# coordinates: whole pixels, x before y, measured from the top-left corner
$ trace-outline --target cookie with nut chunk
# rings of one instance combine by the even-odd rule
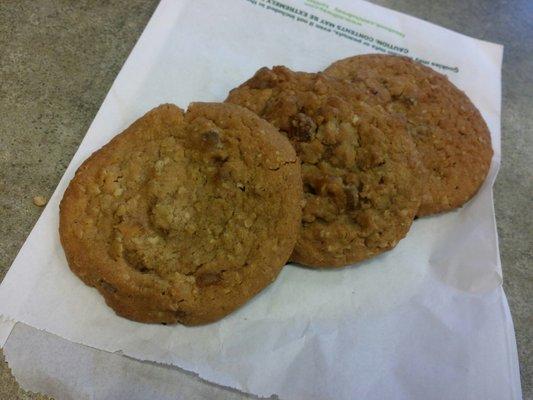
[[[141,322],[195,325],[217,320],[239,307],[274,280],[292,252],[300,228],[302,191],[300,164],[290,142],[271,125],[244,108],[232,104],[193,103],[186,112],[173,105],[162,105],[149,112],[95,153],[81,165],[66,191],[60,205],[60,237],[70,268],[85,283],[98,289],[117,314]]]
[[[422,216],[446,211],[461,206],[474,196],[487,176],[493,153],[489,130],[480,113],[465,94],[451,83],[445,76],[429,68],[406,57],[387,55],[370,54],[351,57],[335,62],[324,71],[328,75],[347,80],[360,89],[366,91],[368,102],[381,105],[391,112],[403,115],[407,122],[409,132],[414,140],[422,162],[429,173],[418,215]]]
[[[246,107],[271,123],[289,138],[301,160],[305,202],[303,211],[301,232],[291,259],[305,265],[315,267],[336,267],[355,263],[391,249],[407,234],[420,203],[423,182],[414,143],[407,133],[404,121],[389,114],[381,107],[363,102],[364,94],[345,82],[323,74],[294,72],[285,67],[275,67],[271,69],[262,68],[249,80],[231,91],[226,101]]]

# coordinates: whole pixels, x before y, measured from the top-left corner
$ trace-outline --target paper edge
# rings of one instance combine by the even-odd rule
[[[511,311],[503,286],[500,289],[501,296],[501,301],[500,305],[503,309],[503,317],[505,326],[504,335],[507,343],[505,343],[508,356],[507,364],[508,364],[509,381],[511,384],[511,393],[513,397],[513,400],[520,400],[523,398],[520,369],[520,358],[519,358],[515,332]]]
[[[8,318],[1,314],[0,315],[0,348],[3,348],[7,342],[17,322],[15,320]]]
[[[127,354],[122,350],[109,351],[88,345],[75,340],[71,340],[55,333],[49,332],[45,329],[34,327],[34,326],[22,321],[7,320],[12,323],[10,333],[3,344],[0,348],[3,348],[9,339],[13,330],[17,324],[21,324],[32,329],[54,337],[60,340],[66,341],[72,344],[98,352],[104,352],[109,354],[127,358],[128,359],[145,364],[153,365],[157,367],[166,368],[195,377],[205,383],[223,389],[230,390],[237,393],[259,399],[268,399],[277,394],[273,393],[268,396],[254,394],[254,393],[247,392],[243,389],[235,386],[222,384],[208,379],[199,372],[173,364],[135,357]],[[2,316],[0,314],[0,326],[3,322],[1,320]],[[9,362],[6,357],[6,362],[9,367]]]

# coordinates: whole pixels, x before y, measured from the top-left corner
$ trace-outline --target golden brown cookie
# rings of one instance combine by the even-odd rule
[[[417,177],[419,164],[413,142],[407,133],[403,121],[390,115],[380,106],[372,106],[360,101],[361,93],[344,82],[325,75],[291,71],[283,66],[271,69],[262,68],[251,79],[232,91],[226,101],[247,107],[274,125],[289,138],[302,162],[305,203],[300,236],[291,259],[304,265],[326,267],[342,266],[357,262],[393,248],[407,233],[420,203],[421,182]]]
[[[120,315],[139,322],[198,324],[214,321],[230,313],[273,281],[289,257],[296,241],[300,224],[302,189],[300,165],[292,146],[274,127],[244,108],[229,104],[193,103],[186,112],[173,105],[162,105],[149,112],[84,162],[67,188],[60,206],[60,236],[70,269],[87,284],[96,287],[109,305]]]
[[[367,101],[373,104],[380,104],[390,111],[404,115],[408,123],[408,129],[415,142],[421,161],[429,172],[427,183],[418,215],[421,216],[445,211],[461,206],[475,195],[488,173],[493,152],[488,128],[480,113],[464,93],[456,87],[443,75],[406,57],[372,54],[351,57],[335,62],[325,70],[326,74],[351,81],[358,89],[367,91]]]

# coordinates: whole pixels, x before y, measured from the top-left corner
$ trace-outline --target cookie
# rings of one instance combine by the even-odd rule
[[[417,177],[420,166],[414,145],[406,130],[404,122],[388,113],[380,106],[373,106],[359,100],[365,95],[344,82],[323,74],[293,72],[284,66],[271,69],[262,68],[249,80],[231,91],[226,101],[245,106],[270,122],[289,138],[301,160],[305,202],[300,235],[291,260],[311,267],[336,267],[355,263],[393,248],[407,233],[419,206],[422,191],[421,182]]]
[[[491,145],[490,133],[480,113],[465,94],[455,86],[443,75],[406,57],[372,54],[352,57],[335,62],[325,70],[326,74],[350,81],[361,90],[367,90],[367,101],[376,104],[380,104],[388,110],[405,116],[408,123],[408,130],[414,140],[422,162],[429,173],[420,209],[417,215],[422,216],[446,211],[461,206],[474,196],[485,179],[489,169],[493,152]]]
[[[163,105],[150,111],[85,161],[69,185],[60,204],[60,237],[70,268],[85,283],[98,289],[108,304],[119,315],[139,322],[197,324],[214,321],[232,312],[273,281],[289,257],[297,239],[301,216],[302,187],[300,165],[291,144],[274,127],[244,108],[229,104],[193,103],[186,112],[173,105]]]

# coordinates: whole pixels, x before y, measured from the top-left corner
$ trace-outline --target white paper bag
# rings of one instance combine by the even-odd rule
[[[171,1],[162,1],[111,88],[61,182],[0,287],[0,315],[84,345],[137,358],[178,366],[210,381],[256,395],[296,399],[414,399],[517,399],[521,397],[515,341],[510,313],[501,285],[502,279],[491,189],[500,163],[500,112],[502,47],[468,37],[362,1],[322,0],[195,0]],[[389,51],[414,57],[444,73],[472,99],[488,123],[495,153],[488,179],[473,200],[457,211],[416,220],[409,234],[394,250],[358,265],[338,270],[311,270],[288,265],[277,281],[237,312],[216,323],[199,327],[167,326],[139,324],[116,316],[95,290],[86,286],[69,271],[58,237],[58,203],[70,179],[83,160],[145,112],[160,103],[171,102],[185,108],[191,101],[224,101],[228,91],[253,75],[261,66],[284,65],[296,70],[319,71],[337,59],[356,54]]]

